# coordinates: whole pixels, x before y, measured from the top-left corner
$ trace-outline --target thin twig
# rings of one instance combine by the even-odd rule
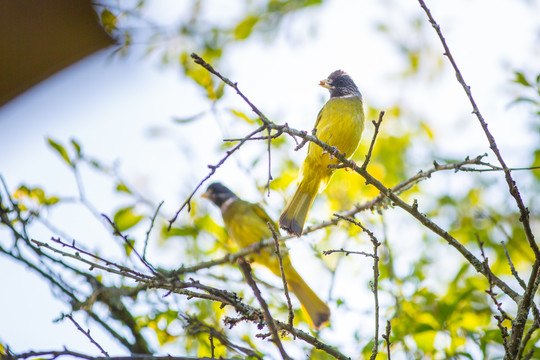
[[[246,281],[251,288],[254,294],[262,308],[266,324],[272,336],[272,340],[278,349],[281,355],[282,359],[287,360],[291,359],[287,354],[284,349],[278,334],[274,320],[271,315],[268,306],[256,284],[251,274],[251,267],[243,258],[239,258],[237,262],[241,270],[244,275]]]
[[[288,322],[291,327],[293,326],[294,315],[294,311],[292,305],[289,293],[288,286],[284,269],[283,264],[282,256],[280,251],[279,238],[278,234],[274,228],[274,225],[269,221],[267,224],[272,233],[273,238],[275,247],[275,253],[278,258],[282,280],[284,288],[284,291],[287,301],[289,315],[288,318]]]
[[[222,75],[214,69],[211,65],[204,61],[201,57],[194,53],[192,53],[191,56],[195,62],[222,80],[226,84],[236,90],[237,94],[247,103],[265,125],[273,124],[256,106],[252,104],[250,100],[240,91],[236,83],[234,83],[227,78]]]
[[[500,171],[504,171],[504,169],[487,163],[481,163],[479,164],[491,167],[487,169],[468,168],[464,168],[460,169],[460,171],[473,172],[487,172]],[[536,170],[540,169],[540,167],[536,166],[534,167],[522,167],[508,168],[508,170],[513,171],[527,171]]]
[[[472,106],[473,111],[480,123],[490,145],[490,148],[496,156],[505,173],[505,178],[509,188],[510,193],[514,198],[517,204],[521,214],[520,220],[522,223],[529,243],[535,254],[537,259],[540,259],[540,249],[534,240],[534,236],[531,229],[529,219],[529,211],[524,204],[516,184],[511,175],[510,170],[503,159],[493,136],[488,129],[488,126],[478,108],[474,99],[469,85],[467,85],[452,55],[439,26],[434,19],[430,11],[423,0],[419,0],[420,5],[425,12],[429,20],[436,32],[444,49],[444,54],[449,60],[456,74],[457,80],[462,86]]]
[[[215,356],[215,347],[213,341],[213,334],[211,333],[209,333],[209,339],[211,350],[211,358],[213,359]]]
[[[373,120],[372,122],[374,125],[374,132],[370,145],[368,152],[365,157],[365,160],[361,167],[364,169],[366,169],[371,157],[374,146],[379,130],[380,126],[382,122],[385,111],[380,111],[378,121]]]
[[[208,333],[211,345],[211,349],[212,357],[215,358],[215,349],[214,340],[217,339],[222,345],[239,353],[243,353],[248,358],[254,358],[260,360],[262,360],[261,356],[255,351],[253,349],[244,347],[234,343],[227,337],[225,333],[207,324],[200,320],[196,316],[192,316],[185,314],[180,314],[178,315],[188,323],[184,328],[188,328],[198,333],[203,332]]]
[[[68,314],[64,316],[64,317],[68,318],[76,327],[76,328],[88,338],[90,342],[96,346],[105,357],[110,357],[108,353],[94,340],[90,334],[90,330],[85,331],[73,318],[72,315]]]
[[[496,306],[498,311],[499,311],[500,315],[494,315],[494,317],[497,321],[497,325],[500,331],[502,336],[504,349],[509,352],[508,341],[509,336],[508,329],[503,325],[505,320],[511,320],[507,313],[502,309],[502,305],[496,298],[497,294],[493,291],[494,285],[492,281],[491,276],[488,275],[487,277],[489,285],[489,289],[484,291],[491,297],[493,302]],[[479,236],[476,234],[477,241],[479,245],[481,251],[481,255],[483,260],[483,265],[489,270],[489,266],[488,259],[485,254],[483,244],[484,246],[484,242],[480,240]],[[492,272],[488,272],[489,275]]]
[[[279,138],[282,134],[283,136],[283,132],[277,132],[270,136],[266,136],[252,137],[247,141],[258,141],[263,140],[274,139]],[[224,139],[221,141],[226,142],[238,142],[244,140],[244,138],[231,138],[229,139]]]
[[[325,250],[322,252],[324,256],[325,255],[329,255],[335,253],[340,253],[340,252],[345,254],[345,256],[352,254],[362,255],[368,257],[372,257],[373,259],[374,255],[373,254],[361,251],[356,251],[346,250],[342,248],[341,249],[337,249]]]
[[[276,325],[279,330],[283,330],[288,332],[294,336],[299,338],[314,346],[316,348],[320,350],[325,352],[331,356],[339,360],[351,360],[351,357],[347,356],[343,354],[335,347],[327,344],[305,332],[301,330],[292,327],[280,321],[276,321]]]
[[[271,172],[271,129],[267,127],[268,135],[267,149],[268,153],[268,178],[266,187],[267,189],[267,195],[269,198],[270,194],[270,183],[273,178]]]
[[[146,258],[147,246],[149,241],[149,237],[152,230],[154,226],[154,224],[160,209],[164,203],[164,201],[161,201],[157,207],[151,220],[151,223],[146,233],[146,234],[143,251],[142,259],[147,262]]]
[[[536,320],[530,327],[528,330],[525,334],[519,348],[517,359],[521,359],[524,358],[523,354],[526,347],[526,346],[531,339],[533,334],[539,329],[540,325]],[[531,350],[533,352],[535,351],[534,345]],[[532,358],[532,355],[528,358]]]
[[[176,356],[164,355],[160,356],[144,354],[131,354],[128,356],[115,356],[111,357],[97,356],[93,356],[69,350],[65,347],[63,350],[53,351],[55,350],[45,351],[34,351],[18,354],[11,354],[9,359],[19,359],[42,358],[49,356],[48,360],[53,360],[62,357],[68,357],[89,360],[132,360],[130,359],[139,360],[214,360],[216,359],[205,357],[200,357]],[[220,360],[234,360],[232,359],[220,358]]]
[[[55,248],[46,243],[45,243],[32,239],[31,241],[38,247],[47,249],[66,257],[68,257],[84,263],[90,266],[90,270],[96,268],[127,277],[140,281],[142,279],[149,279],[150,277],[131,269],[91,254],[87,254],[82,251],[76,251],[75,254],[69,253]],[[82,257],[80,253],[92,257],[96,260],[103,261],[105,265],[100,264]],[[56,239],[52,238],[53,241],[72,248],[77,249],[76,247],[63,243]],[[116,269],[109,267],[113,265]]]
[[[307,138],[303,138],[301,142],[297,144],[297,145],[294,149],[294,151],[298,151],[306,145],[309,141]],[[312,134],[314,136],[315,136],[316,130],[316,128],[314,128]],[[308,133],[304,131],[303,133],[307,134]]]
[[[155,275],[159,275],[155,268],[147,261],[141,256],[135,248],[132,242],[128,239],[127,235],[123,235],[121,231],[119,229],[116,223],[110,219],[107,215],[103,214],[101,214],[102,217],[106,219],[109,224],[110,224],[114,231],[113,234],[122,238],[124,242],[144,265],[149,269],[151,273]]]
[[[370,360],[375,360],[377,356],[378,352],[379,338],[379,311],[378,290],[379,268],[379,263],[378,248],[381,244],[377,239],[373,233],[359,222],[351,218],[342,217],[342,216],[338,214],[334,214],[334,216],[338,217],[361,228],[370,238],[373,245],[373,281],[371,284],[372,291],[374,295],[374,305],[375,309],[374,313],[375,321],[375,325],[374,344],[372,350],[372,355],[370,356]],[[380,118],[382,121],[382,116]]]
[[[501,243],[505,252],[509,265],[511,272],[514,277],[518,282],[523,289],[526,289],[526,285],[522,278],[519,275],[516,269],[515,268],[513,263],[511,259],[505,243],[504,241],[501,241]]]
[[[479,272],[486,276],[486,270],[479,259],[474,256],[469,250],[452,236],[416,208],[406,203],[390,189],[388,188],[364,169],[357,166],[355,162],[348,159],[345,155],[340,153],[337,149],[323,142],[314,136],[307,135],[305,131],[301,131],[290,128],[287,124],[283,125],[277,125],[271,122],[265,123],[267,127],[286,133],[292,137],[296,136],[314,143],[325,151],[331,154],[347,167],[351,168],[365,179],[367,184],[371,184],[381,192],[382,197],[386,197],[397,206],[403,209],[417,219],[420,223],[445,240],[463,255],[466,260]],[[516,302],[521,302],[521,296],[514,291],[509,285],[493,274],[489,274],[491,275],[495,284]],[[192,56],[196,58],[196,62],[207,69],[223,80],[225,78],[198,56],[194,54]],[[239,93],[242,97],[262,119],[264,115],[246,98],[244,94]],[[239,88],[227,79],[226,83],[236,89]],[[427,174],[418,174],[418,180],[424,179]],[[527,303],[530,304],[532,293],[528,293]],[[534,273],[535,276],[538,269]]]
[[[260,252],[263,248],[271,246],[273,243],[273,239],[266,239],[247,247],[242,249],[235,253],[229,254],[217,259],[198,263],[192,266],[183,266],[175,270],[171,271],[166,274],[168,278],[175,278],[179,275],[184,274],[193,273],[203,269],[207,269],[216,266],[224,264],[236,262],[238,258],[247,256],[251,254]],[[287,237],[280,238],[280,241],[286,238],[291,238]]]
[[[261,311],[242,302],[236,294],[229,291],[210,287],[193,280],[187,282],[176,279],[166,279],[163,277],[149,277],[130,269],[117,270],[115,267],[122,267],[112,262],[95,256],[94,261],[90,261],[84,258],[77,252],[74,254],[54,248],[47,244],[36,240],[32,240],[39,248],[48,249],[57,253],[62,256],[71,258],[89,265],[91,269],[96,268],[134,280],[136,283],[145,284],[149,290],[153,288],[167,290],[167,294],[174,293],[185,296],[189,299],[194,298],[198,298],[218,302],[224,305],[230,305],[241,315],[243,320],[259,323],[264,317]],[[346,356],[333,347],[304,332],[279,321],[275,321],[275,326],[281,330],[284,330],[317,348],[340,360],[350,360],[350,357]],[[204,293],[188,290],[188,288],[192,288],[206,292]],[[103,262],[108,265],[103,265],[97,262]]]
[[[175,214],[169,221],[168,231],[169,231],[183,209],[187,206],[190,213],[191,209],[191,200],[200,187],[215,173],[220,166],[224,164],[227,159],[236,151],[247,141],[253,136],[261,132],[267,128],[267,126],[263,125],[248,135],[239,142],[235,147],[231,149],[226,151],[226,155],[215,165],[207,165],[210,171],[204,179],[200,181],[196,187],[180,207]]]
[[[386,343],[387,353],[388,360],[391,360],[391,350],[390,352],[391,346],[390,336],[391,332],[391,324],[390,320],[387,320],[386,329],[385,334],[381,335],[383,339],[384,339]]]
[[[449,60],[456,74],[457,80],[462,86],[473,108],[473,112],[476,116],[487,138],[491,149],[497,158],[504,172],[508,188],[511,195],[514,198],[520,213],[519,221],[521,222],[528,242],[535,255],[535,260],[532,267],[527,287],[521,301],[518,304],[517,315],[512,324],[512,331],[509,345],[509,349],[505,355],[505,359],[515,359],[517,355],[526,324],[526,320],[528,316],[534,296],[533,287],[534,282],[540,272],[540,249],[537,244],[530,224],[529,214],[529,210],[525,205],[515,181],[512,177],[511,172],[505,162],[492,134],[488,129],[488,126],[478,108],[474,99],[469,85],[467,85],[452,55],[440,28],[423,0],[418,0],[439,38],[444,49],[444,54]]]

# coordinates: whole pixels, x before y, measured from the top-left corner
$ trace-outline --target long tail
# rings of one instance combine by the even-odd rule
[[[286,272],[288,287],[296,296],[300,302],[304,311],[308,314],[311,324],[314,329],[318,329],[330,321],[330,309],[315,293],[304,281],[291,265]]]
[[[319,189],[320,181],[315,181],[304,178],[300,183],[293,196],[283,211],[279,219],[279,226],[285,230],[291,235],[294,235],[298,237],[302,235],[304,224],[307,218],[307,216]]]

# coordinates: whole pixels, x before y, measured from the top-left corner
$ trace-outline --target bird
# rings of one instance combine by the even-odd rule
[[[318,84],[330,91],[330,97],[318,114],[313,133],[323,142],[333,147],[350,159],[359,145],[365,124],[362,95],[352,79],[347,73],[341,70],[336,70]],[[305,222],[309,211],[317,194],[323,191],[330,181],[336,169],[328,166],[339,164],[339,161],[330,154],[314,143],[310,142],[308,148],[308,152],[299,172],[297,189],[282,212],[279,219],[279,226],[290,234],[298,237],[302,235]]]
[[[207,198],[220,208],[224,223],[230,237],[239,248],[247,248],[265,239],[271,239],[273,235],[268,225],[268,221],[279,235],[279,229],[261,206],[241,199],[222,183],[216,182],[209,185],[202,197]],[[297,297],[303,309],[307,313],[310,325],[313,329],[319,329],[330,321],[330,310],[326,303],[321,300],[296,271],[292,265],[287,249],[284,246],[282,258],[283,270],[289,290]],[[281,273],[279,261],[274,249],[264,248],[253,254],[251,260],[256,264],[262,265],[269,269],[275,275],[281,277]]]

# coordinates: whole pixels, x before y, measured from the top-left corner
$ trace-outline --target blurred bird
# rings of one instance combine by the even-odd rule
[[[364,117],[362,97],[360,92],[350,76],[341,70],[336,70],[330,74],[327,79],[320,81],[320,86],[328,89],[330,93],[330,98],[319,112],[314,129],[318,139],[336,148],[340,153],[344,154],[349,158],[353,155],[359,145],[365,122]],[[299,183],[295,193],[283,211],[279,219],[279,226],[287,231],[290,235],[301,236],[306,219],[316,195],[324,190],[330,181],[335,169],[327,166],[339,164],[338,160],[318,146],[310,142],[307,156],[299,172]]]
[[[220,208],[225,225],[231,239],[241,248],[246,248],[263,240],[272,238],[272,233],[267,224],[269,221],[279,234],[278,228],[261,206],[242,200],[226,187],[220,183],[212,183],[202,196],[209,199]],[[313,328],[318,329],[329,321],[330,311],[328,307],[303,280],[293,267],[285,247],[282,259],[283,267],[289,290],[295,294],[310,319],[310,324]],[[273,248],[265,248],[253,255],[251,259],[257,264],[263,265],[276,275],[282,277],[278,259]]]

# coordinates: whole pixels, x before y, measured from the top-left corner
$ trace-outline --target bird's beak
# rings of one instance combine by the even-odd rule
[[[207,191],[200,196],[203,198],[210,198],[210,193],[207,189]]]
[[[328,79],[325,79],[320,81],[319,85],[327,89],[333,89],[333,85],[332,87],[329,83],[328,85]]]

